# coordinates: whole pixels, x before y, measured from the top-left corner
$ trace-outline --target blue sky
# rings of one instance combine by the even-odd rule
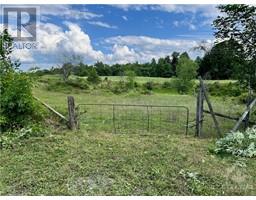
[[[101,61],[108,63],[146,62],[152,59],[170,55],[174,51],[182,52],[187,51],[193,59],[198,55],[202,55],[202,52],[196,52],[191,49],[196,46],[204,39],[209,47],[214,41],[211,23],[219,14],[216,5],[175,5],[171,4],[165,5],[123,5],[40,5],[40,24],[37,28],[38,32],[38,46],[37,50],[15,49],[13,57],[15,59],[19,58],[24,69],[36,65],[43,68],[47,68],[62,63],[65,56],[67,60],[70,55],[80,55],[85,63],[93,63],[97,61]]]

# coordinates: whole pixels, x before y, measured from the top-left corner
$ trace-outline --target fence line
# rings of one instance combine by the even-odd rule
[[[174,127],[184,126],[186,135],[188,133],[189,113],[188,107],[184,106],[173,106],[149,105],[127,104],[97,104],[93,103],[91,104],[79,104],[77,107],[85,115],[85,117],[81,118],[81,113],[79,114],[79,118],[82,124],[88,124],[91,126],[95,125],[97,121],[101,124],[97,127],[104,126],[103,129],[112,129],[114,133],[121,132],[137,132],[141,131],[145,132],[149,132],[153,131],[162,132],[174,130]]]

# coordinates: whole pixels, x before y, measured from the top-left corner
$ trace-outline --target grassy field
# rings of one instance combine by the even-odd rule
[[[213,147],[216,138],[200,139],[193,137],[193,128],[188,136],[174,133],[145,135],[137,134],[115,134],[102,130],[94,130],[88,131],[84,129],[74,132],[62,128],[48,126],[48,133],[45,137],[31,138],[23,141],[12,149],[6,149],[0,150],[0,195],[7,195],[255,195],[256,182],[255,175],[256,159],[238,158],[230,156],[218,156],[210,152]],[[88,91],[80,90],[50,91],[45,88],[48,78],[58,80],[57,76],[48,76],[34,88],[33,94],[52,106],[65,115],[67,111],[66,95],[74,95],[77,104],[82,103],[110,103],[176,105],[185,105],[189,107],[191,121],[195,116],[195,95],[181,95],[155,92],[151,95],[144,95],[133,92],[117,95],[98,89]],[[211,98],[215,110],[221,112],[228,112],[235,114],[243,109],[242,105],[235,104],[231,99]]]
[[[153,82],[161,84],[167,81],[173,80],[171,79],[173,78],[169,78],[153,77],[143,77],[139,76],[135,78],[135,81],[139,83],[140,84],[141,84],[152,81]],[[125,80],[126,78],[126,76],[108,76],[107,75],[108,80],[115,81]],[[217,82],[222,83],[226,83],[235,82],[235,80],[208,80],[205,82],[210,83]],[[106,76],[101,76],[101,78],[103,81]],[[71,76],[71,78],[73,78],[76,76]],[[195,80],[195,82],[200,82],[197,80]],[[84,77],[82,78],[86,78],[88,77]]]

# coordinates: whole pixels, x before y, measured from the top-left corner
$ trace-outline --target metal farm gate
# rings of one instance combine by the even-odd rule
[[[79,127],[91,131],[104,131],[116,133],[131,133],[148,134],[146,133],[157,134],[161,133],[165,134],[172,133],[188,134],[189,113],[189,109],[184,106],[169,106],[147,105],[139,105],[117,104],[80,104],[77,106],[79,122]]]

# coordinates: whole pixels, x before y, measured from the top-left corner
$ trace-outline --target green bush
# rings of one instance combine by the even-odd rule
[[[154,83],[151,81],[149,81],[145,83],[144,82],[143,87],[147,90],[152,91],[154,88]]]
[[[226,96],[237,97],[241,95],[242,94],[242,90],[239,86],[238,83],[223,83],[215,82],[212,84],[207,84],[207,87],[210,94],[214,96]]]
[[[135,87],[135,83],[136,73],[133,71],[129,70],[125,72],[126,77],[127,81],[127,87],[131,89],[133,89]]]
[[[192,80],[196,77],[197,73],[198,66],[197,63],[185,56],[181,57],[180,58],[177,67],[177,75],[178,79],[174,81],[174,83],[175,87],[180,94],[184,94],[189,92],[193,87],[194,83]]]
[[[68,80],[67,83],[69,85],[76,88],[83,89],[89,89],[89,85],[87,83],[85,79],[81,78],[76,78],[74,79]]]
[[[120,81],[112,87],[111,90],[114,94],[120,94],[126,92],[128,92],[129,88],[125,82],[124,81]]]
[[[256,128],[249,128],[243,133],[239,131],[230,133],[229,133],[223,138],[219,139],[216,143],[215,148],[215,150],[214,150],[216,154],[229,154],[237,156],[248,157],[256,157]]]
[[[174,87],[174,86],[173,82],[169,81],[165,81],[162,85],[162,88],[165,89],[170,89]]]
[[[32,85],[33,81],[27,74],[19,72],[18,69],[21,64],[17,61],[12,61],[11,56],[13,49],[13,41],[6,28],[4,31],[0,33],[0,89],[0,131],[2,132],[8,130],[8,129],[21,128],[28,124],[28,122],[37,120],[40,116],[37,105],[33,97],[32,92]]]
[[[174,81],[174,85],[175,89],[179,92],[178,93],[182,94],[186,94],[190,92],[192,90],[193,86],[193,82],[189,80],[177,79],[175,80]]]
[[[11,73],[7,73],[0,78],[0,88],[1,92],[0,99],[0,105],[1,109],[0,112],[1,118],[0,123],[1,127],[0,127],[3,131],[10,128],[22,127],[28,123],[29,121],[38,119],[40,117],[40,113],[38,113],[38,106],[35,101],[32,94],[32,82],[31,78],[27,75],[23,73],[13,72],[9,72]]]
[[[87,81],[94,84],[98,84],[102,81],[101,80],[95,68],[91,68],[93,69],[88,70],[88,74]]]

